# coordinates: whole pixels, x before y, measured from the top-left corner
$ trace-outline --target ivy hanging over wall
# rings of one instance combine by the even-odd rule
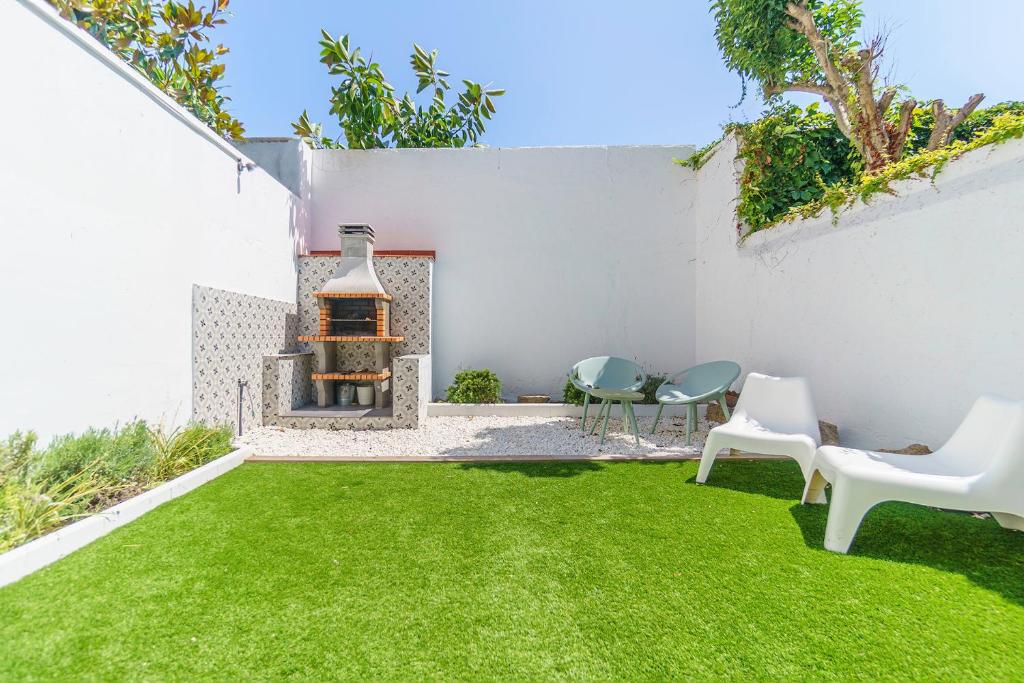
[[[842,209],[858,200],[866,201],[878,193],[894,194],[891,183],[913,177],[934,176],[951,160],[980,147],[1024,136],[1024,102],[1006,102],[973,113],[953,132],[951,144],[935,150],[927,150],[934,124],[931,108],[915,108],[912,127],[906,143],[908,150],[900,161],[888,165],[874,173],[864,173],[860,157],[836,125],[834,116],[813,104],[803,110],[793,105],[775,105],[761,118],[748,124],[729,124],[723,133],[736,135],[739,141],[738,158],[742,161],[737,216],[747,235],[783,222],[815,216],[829,208],[835,217]],[[719,139],[677,163],[698,170],[716,153]]]
[[[861,175],[852,180],[825,187],[819,197],[805,204],[792,207],[781,217],[780,222],[788,222],[801,218],[815,217],[828,208],[836,221],[841,210],[859,201],[868,202],[873,196],[882,193],[893,195],[897,194],[891,185],[895,182],[916,177],[930,177],[934,179],[950,161],[958,158],[967,152],[989,145],[993,145],[1024,137],[1024,113],[1004,113],[994,117],[987,128],[977,129],[972,140],[956,140],[947,146],[936,150],[926,150],[907,157],[882,169],[877,173]]]

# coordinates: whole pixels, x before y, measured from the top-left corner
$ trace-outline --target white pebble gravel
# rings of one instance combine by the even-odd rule
[[[700,421],[689,448],[685,447],[685,417],[662,418],[654,435],[649,434],[653,418],[638,418],[641,435],[638,448],[632,436],[624,433],[621,422],[614,418],[609,422],[605,445],[600,444],[600,425],[594,436],[583,433],[578,418],[447,416],[429,417],[418,430],[353,430],[287,429],[275,427],[262,427],[248,432],[235,441],[240,445],[252,445],[257,456],[348,456],[371,457],[420,456],[587,456],[607,454],[699,455],[710,424]]]

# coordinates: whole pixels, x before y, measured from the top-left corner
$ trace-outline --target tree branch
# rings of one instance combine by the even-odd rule
[[[874,97],[873,76],[873,55],[870,49],[862,49],[857,54],[856,58],[849,59],[847,66],[855,71],[855,89],[861,112],[861,119],[858,123],[862,129],[865,146],[870,147],[871,155],[879,155],[885,162],[890,155],[890,142],[878,111],[877,104]]]
[[[814,21],[813,13],[807,9],[804,0],[797,2],[788,2],[786,6],[786,13],[793,19],[792,28],[806,37],[818,63],[822,70],[829,85],[834,92],[838,100],[844,101],[848,90],[846,83],[836,63],[829,41],[820,34]]]
[[[934,122],[932,131],[927,144],[926,149],[930,151],[938,148],[944,146],[945,132],[948,128],[948,124],[951,118],[945,108],[944,102],[940,99],[937,99],[932,102],[931,108]]]
[[[884,89],[876,104],[876,107],[880,115],[883,117],[888,110],[896,94],[896,89],[891,87]]]
[[[765,99],[785,92],[803,92],[818,95],[827,99],[834,96],[832,90],[826,86],[810,82],[792,82],[769,86],[763,88]]]
[[[901,104],[900,109],[899,121],[895,133],[892,138],[890,150],[891,157],[897,160],[902,156],[903,150],[913,122],[913,116],[917,103],[915,99],[908,99]]]
[[[977,107],[984,98],[983,93],[978,93],[969,98],[967,102],[954,114],[949,113],[942,100],[935,100],[932,104],[932,110],[935,123],[927,145],[929,151],[948,145],[954,131]]]

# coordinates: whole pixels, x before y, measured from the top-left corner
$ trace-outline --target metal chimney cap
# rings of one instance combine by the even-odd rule
[[[375,237],[373,228],[368,224],[339,224],[339,235],[344,236],[352,235],[351,236],[365,235],[371,238]]]

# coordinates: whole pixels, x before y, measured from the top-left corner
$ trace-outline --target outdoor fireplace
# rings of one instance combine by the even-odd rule
[[[336,381],[372,381],[375,388],[375,407],[381,409],[389,405],[391,392],[390,343],[404,341],[403,337],[390,335],[390,308],[393,297],[385,292],[376,275],[373,264],[374,231],[371,226],[363,224],[347,224],[339,226],[342,250],[338,267],[320,291],[314,293],[319,307],[319,329],[317,335],[299,337],[300,341],[311,342],[318,366],[312,376],[316,389],[318,407],[328,407],[334,403]],[[373,367],[339,367],[339,357],[345,365],[346,353],[339,353],[339,344],[371,344],[373,348]]]

